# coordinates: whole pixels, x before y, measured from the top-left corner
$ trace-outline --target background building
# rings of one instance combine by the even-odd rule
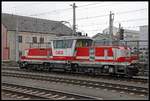
[[[143,40],[143,42],[140,43],[140,48],[148,48],[148,37],[149,39],[148,32],[148,26],[146,25],[142,26],[140,26],[140,29],[139,40]],[[144,40],[145,40],[146,41],[144,41]]]
[[[2,33],[1,37],[2,41],[1,40],[2,44],[1,48],[2,47],[1,57],[2,55],[2,60],[5,61],[9,60],[9,49],[7,45],[7,30],[6,25],[5,27],[2,23],[1,26],[1,32],[2,30],[1,35]]]
[[[142,26],[140,26],[140,31],[139,40],[140,40],[142,41],[138,44],[141,45],[139,47],[140,51],[139,49],[140,53],[140,60],[143,64],[147,63],[148,64],[149,60],[148,62],[149,58],[149,52],[148,54],[149,50],[148,43],[148,37],[149,39],[148,34],[148,26],[146,25]],[[146,67],[145,65],[145,70],[149,70],[149,69],[148,65]]]
[[[124,30],[124,40],[128,41],[131,40],[138,40],[139,38],[140,31],[133,30],[125,29]],[[116,36],[116,39],[118,35],[119,37],[119,32],[118,34],[119,30],[119,28],[115,27],[113,27],[113,35]],[[109,34],[109,28],[107,28],[103,30],[103,34]]]
[[[94,40],[110,40],[110,34],[107,34],[99,33],[95,35],[92,37]]]
[[[108,34],[99,33],[97,34],[92,37],[94,41],[94,45],[107,45],[111,44],[111,40],[110,42],[111,38],[111,36],[112,35]]]
[[[148,25],[143,25],[145,26],[140,26],[140,40],[148,40]]]
[[[132,48],[133,46],[133,48],[137,46],[137,43],[135,42],[129,42],[130,41],[135,41],[139,40],[139,37],[140,31],[131,30],[125,29],[124,30],[124,35],[123,36],[124,40],[121,41],[129,41],[127,42],[129,43],[123,43],[126,44],[130,47]],[[94,40],[107,40],[105,41],[111,40],[111,35],[109,33],[109,28],[107,28],[103,30],[103,33],[99,34],[99,33],[94,36],[93,37]],[[119,40],[119,28],[115,27],[113,27],[113,36],[114,40],[117,40],[115,41]]]
[[[3,13],[2,16],[2,35],[6,35],[4,37],[6,36],[7,35],[7,39],[5,37],[4,39],[4,41],[2,41],[3,47],[7,47],[9,50],[8,55],[9,53],[9,60],[11,61],[15,61],[16,57],[16,38],[15,36],[17,31],[18,36],[19,48],[19,54],[21,55],[23,50],[30,47],[32,45],[28,43],[37,44],[43,44],[43,46],[44,47],[46,47],[46,45],[44,45],[44,43],[48,43],[50,40],[51,39],[56,36],[71,35],[72,35],[72,29],[65,25],[61,22],[59,21],[55,21],[43,19],[29,17],[14,15]],[[7,33],[6,32],[5,30],[7,30]],[[4,44],[8,43],[7,44],[7,45]],[[37,47],[37,45],[34,46]],[[4,52],[3,55],[4,57]],[[18,30],[16,29],[18,28]],[[17,26],[18,24],[18,27]]]

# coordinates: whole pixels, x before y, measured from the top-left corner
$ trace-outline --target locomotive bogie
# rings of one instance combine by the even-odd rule
[[[20,69],[27,68],[28,63],[23,61],[22,62],[18,62],[19,64]]]

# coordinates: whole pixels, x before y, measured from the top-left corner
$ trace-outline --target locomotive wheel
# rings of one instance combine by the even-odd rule
[[[53,70],[50,68],[48,68],[48,71],[51,72]]]
[[[133,71],[132,70],[128,68],[127,71],[127,77],[132,77],[133,75]]]
[[[71,71],[73,72],[77,72],[78,64],[71,64]]]

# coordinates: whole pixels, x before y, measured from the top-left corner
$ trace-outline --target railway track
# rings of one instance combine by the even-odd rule
[[[133,82],[137,83],[141,83],[145,84],[149,82],[149,79],[140,78],[134,77],[133,78],[119,77],[107,75],[95,75],[97,76],[93,75],[95,76],[91,75],[85,75],[77,73],[71,74],[71,73],[57,72],[51,72],[51,74],[56,74],[69,76],[72,75],[70,76],[83,77],[90,77],[98,79],[100,78],[108,80],[119,80],[121,82],[122,81]],[[49,75],[49,72],[45,71],[39,71],[31,70],[27,70],[16,68],[2,68],[2,70],[7,70],[20,71],[29,72],[40,73],[45,72],[43,73],[48,73]]]
[[[99,98],[88,96],[76,94],[71,93],[67,92],[53,90],[37,88],[31,87],[20,85],[13,84],[7,83],[2,83],[2,91],[5,93],[11,93],[16,94],[17,98],[19,96],[23,96],[28,99],[45,99],[49,100],[47,99],[52,100],[99,100],[102,98]]]
[[[24,78],[38,80],[42,80],[50,82],[59,82],[69,84],[78,85],[83,87],[83,86],[85,87],[99,89],[114,90],[118,91],[118,92],[130,94],[135,94],[141,96],[148,96],[149,93],[148,88],[133,86],[126,85],[120,84],[109,83],[103,82],[99,82],[86,80],[74,79],[59,77],[50,76],[36,75],[24,73],[14,73],[6,72],[2,72],[2,76],[8,76],[20,78]]]

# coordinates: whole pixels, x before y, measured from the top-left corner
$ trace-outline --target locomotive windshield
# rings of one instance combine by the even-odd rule
[[[92,45],[92,40],[88,39],[78,39],[76,45],[76,47],[88,47]]]
[[[54,40],[53,42],[54,48],[58,49],[59,48],[63,49],[64,48],[71,48],[73,43],[73,40],[71,39],[67,39],[69,40]]]

